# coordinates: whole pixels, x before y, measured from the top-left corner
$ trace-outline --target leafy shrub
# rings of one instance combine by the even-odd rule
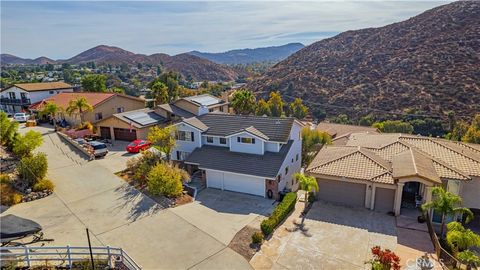
[[[308,197],[308,201],[309,203],[313,203],[316,199],[315,193],[313,192],[309,192]]]
[[[13,145],[13,149],[12,149],[14,154],[19,157],[30,156],[34,149],[35,149],[40,146],[43,142],[43,139],[41,133],[31,130],[24,134],[26,135],[21,135],[15,136],[15,137]]]
[[[39,180],[36,184],[33,185],[33,191],[45,191],[43,190],[53,191],[54,189],[54,183],[47,179],[41,179],[43,180]]]
[[[32,156],[26,156],[21,159],[19,164],[17,168],[20,176],[28,182],[29,186],[33,186],[41,179],[45,178],[47,172],[48,166],[46,155],[43,153],[38,153]]]
[[[473,252],[469,250],[464,250],[466,251],[459,252],[456,257],[461,261],[464,263],[469,264],[480,264],[480,257],[479,257]]]
[[[13,189],[9,184],[2,183],[1,185],[0,183],[0,204],[2,205],[11,206],[20,203],[22,200],[22,196],[14,190]]]
[[[400,269],[400,259],[395,253],[388,249],[383,250],[379,247],[381,246],[376,246],[371,249],[371,250],[373,257],[373,259],[368,262],[366,262],[372,264],[372,269],[377,270],[385,270],[389,269],[398,270]]]
[[[182,178],[179,168],[170,165],[164,162],[160,162],[154,166],[148,174],[147,179],[148,188],[151,193],[156,195],[161,194],[170,197],[177,197],[181,195],[183,191]]]
[[[86,121],[88,122],[85,122],[79,125],[76,129],[77,130],[83,130],[87,129],[93,131],[93,126],[90,122]]]
[[[258,231],[256,231],[252,236],[252,243],[255,244],[261,244],[263,241],[264,237],[262,233]]]
[[[9,184],[11,179],[10,180],[10,176],[7,174],[0,174],[0,183],[3,184]]]
[[[297,195],[294,191],[286,194],[282,201],[274,210],[270,216],[266,219],[262,221],[261,225],[261,229],[264,235],[266,236],[273,232],[273,231],[287,216],[295,207],[295,204],[297,199]]]
[[[18,131],[19,123],[15,121],[9,120],[6,113],[2,111],[0,111],[0,144],[9,147],[10,150],[13,145],[14,141],[14,139]]]

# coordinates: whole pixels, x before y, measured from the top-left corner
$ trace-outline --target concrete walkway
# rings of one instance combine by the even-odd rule
[[[244,258],[227,247],[228,243],[235,234],[237,227],[241,228],[251,219],[256,217],[257,213],[233,212],[225,216],[220,209],[208,209],[200,203],[190,204],[172,209],[163,209],[152,200],[128,185],[111,172],[119,166],[106,167],[104,163],[108,160],[85,162],[80,158],[68,152],[68,146],[58,147],[56,134],[43,127],[33,128],[43,133],[45,141],[39,150],[47,154],[49,162],[48,177],[57,185],[54,194],[46,198],[28,203],[23,203],[8,209],[2,215],[13,214],[34,220],[42,225],[46,238],[55,238],[54,242],[46,245],[88,245],[84,228],[89,227],[94,245],[107,245],[121,247],[145,269],[252,269]],[[214,234],[215,230],[208,230],[208,216],[203,219],[199,215],[206,212],[212,217],[216,217],[215,224],[238,224],[226,226],[229,230]],[[190,210],[197,208],[200,212]]]

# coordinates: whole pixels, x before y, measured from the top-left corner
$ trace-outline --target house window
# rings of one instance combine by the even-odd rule
[[[95,120],[99,120],[103,119],[102,113],[100,111],[99,113],[95,113]]]
[[[289,169],[287,165],[285,168],[285,175],[289,175],[288,174]]]
[[[52,94],[56,93],[52,90],[48,92],[50,93],[48,94]]]
[[[207,136],[206,141],[207,139],[207,143],[213,143],[213,137],[209,136]]]
[[[121,113],[124,112],[124,107],[118,107],[117,109],[117,113]]]
[[[214,109],[209,109],[209,112],[214,112]]]
[[[194,134],[193,132],[183,131],[177,131],[177,138],[175,139],[182,141],[194,141]]]
[[[23,100],[27,99],[27,97],[25,93],[20,93],[21,99]]]
[[[8,95],[9,93],[9,98],[12,99],[16,99],[16,97],[15,92],[9,92]]]
[[[220,107],[219,108],[220,112],[224,112],[223,106],[222,106]]]
[[[224,144],[225,145],[227,143],[226,138],[220,138],[219,140],[220,144]]]
[[[299,154],[296,154],[296,160],[297,162],[299,158]]]
[[[237,137],[237,142],[239,142],[247,144],[255,144],[255,140],[254,138],[242,137]]]
[[[277,182],[280,182],[281,180],[281,175],[280,173],[277,177]]]
[[[176,154],[177,160],[184,160],[188,157],[189,153],[189,152],[180,151],[176,151]]]

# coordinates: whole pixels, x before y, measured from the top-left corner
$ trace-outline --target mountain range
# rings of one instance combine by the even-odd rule
[[[336,36],[316,42],[302,49],[275,65],[260,77],[247,85],[261,95],[266,96],[271,90],[278,90],[285,96],[294,96],[301,97],[313,108],[322,108],[332,115],[346,112],[353,118],[362,116],[374,110],[384,110],[401,113],[406,109],[417,109],[432,115],[444,117],[447,111],[454,111],[456,115],[465,118],[473,117],[474,112],[480,112],[480,2],[470,1],[460,1],[437,7],[404,21],[377,28],[371,28],[344,32]]]
[[[286,58],[290,55],[305,47],[302,43],[290,43],[280,46],[275,46],[259,48],[249,49],[239,49],[218,53],[208,53],[204,52],[194,51],[188,52],[190,54],[207,59],[216,63],[225,64],[248,64],[262,62],[271,62],[275,63],[282,60]]]

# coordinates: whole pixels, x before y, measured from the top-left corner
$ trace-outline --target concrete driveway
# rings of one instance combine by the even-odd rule
[[[54,194],[44,199],[18,205],[7,209],[2,215],[13,214],[35,220],[43,226],[46,237],[56,239],[47,245],[69,245],[87,246],[85,231],[86,226],[90,229],[94,245],[107,245],[121,247],[145,269],[250,269],[251,267],[245,259],[227,246],[238,230],[260,215],[271,212],[271,201],[252,196],[207,189],[199,194],[199,201],[172,209],[164,209],[152,200],[128,185],[112,173],[121,165],[105,166],[109,158],[87,162],[69,152],[67,147],[58,139],[58,135],[43,127],[33,128],[43,133],[45,141],[38,151],[46,152],[49,162],[48,177],[57,185]]]
[[[257,269],[265,269],[269,268],[280,269],[366,269],[365,261],[370,259],[370,248],[376,245],[395,250],[397,242],[395,223],[394,217],[358,208],[349,208],[321,202],[316,202],[301,226],[300,212],[303,208],[303,203],[297,203],[295,212],[290,217],[282,226],[278,228],[271,239],[263,245],[261,251],[255,255],[251,261],[252,266]]]

